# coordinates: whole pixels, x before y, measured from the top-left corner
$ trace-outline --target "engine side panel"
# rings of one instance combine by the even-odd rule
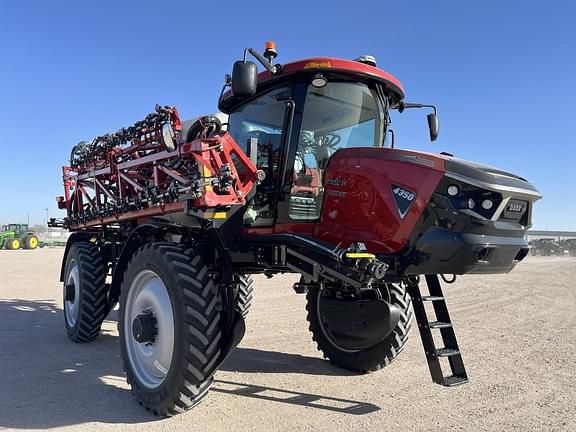
[[[279,223],[269,227],[245,228],[244,235],[265,235],[285,233],[294,233],[315,238],[326,244],[344,247],[356,242],[363,242],[370,251],[376,253],[398,253],[405,247],[417,223],[444,174],[444,160],[434,155],[395,149],[369,148],[339,149],[331,158],[323,179],[324,196],[320,220],[314,223],[305,222]],[[399,197],[398,193],[406,192],[408,198]],[[414,195],[410,201],[410,194]],[[398,188],[396,196],[394,192]]]
[[[444,173],[444,161],[431,155],[395,149],[356,148],[341,150],[334,154],[325,173],[324,184],[324,201],[320,221],[315,228],[314,236],[319,239],[334,244],[346,245],[355,242],[364,242],[370,251],[381,253],[392,253],[400,251],[405,245]]]

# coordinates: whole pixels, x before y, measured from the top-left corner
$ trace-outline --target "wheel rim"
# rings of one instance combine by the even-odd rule
[[[37,238],[33,237],[32,237],[29,242],[29,247],[33,249],[37,247],[38,243],[38,242]]]
[[[151,270],[143,270],[132,281],[124,307],[123,322],[123,336],[130,364],[140,384],[148,388],[156,388],[163,382],[167,375],[171,365],[174,348],[174,318],[171,301],[165,285],[160,277]],[[138,342],[135,337],[133,326],[135,320],[145,314],[151,314],[155,319],[157,330],[153,342]]]
[[[77,321],[79,312],[79,308],[78,303],[79,303],[80,283],[79,270],[76,262],[73,258],[70,263],[70,269],[64,285],[64,296],[65,300],[64,305],[65,313],[65,317],[68,324],[71,327],[75,326]],[[66,300],[66,287],[73,284],[74,290],[74,300]]]
[[[318,292],[317,296],[316,307],[316,311],[318,318],[318,322],[322,332],[330,344],[331,344],[339,350],[344,352],[351,353],[357,353],[363,350],[348,349],[343,347],[338,344],[331,332],[326,318],[321,313],[320,303],[323,297],[323,292]],[[387,286],[383,286],[379,291],[378,295],[382,299],[390,301],[390,294]]]
[[[20,242],[17,240],[13,240],[12,243],[12,249],[19,249],[20,247]]]

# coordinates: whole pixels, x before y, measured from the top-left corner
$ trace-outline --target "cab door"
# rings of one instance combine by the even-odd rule
[[[242,149],[256,164],[257,168],[265,172],[266,176],[263,182],[257,186],[255,195],[249,202],[244,217],[244,225],[252,227],[262,227],[274,225],[277,214],[278,187],[283,168],[287,132],[290,128],[294,105],[292,101],[292,87],[284,86],[258,96],[231,112],[229,116],[229,132]]]

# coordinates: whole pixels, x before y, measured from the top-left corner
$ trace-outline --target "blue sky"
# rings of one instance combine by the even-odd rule
[[[438,1],[389,2],[383,1],[349,3],[329,1],[301,2],[231,2],[217,10],[208,2],[108,1],[23,1],[2,3],[0,10],[0,147],[2,151],[0,174],[0,223],[25,221],[29,212],[32,224],[43,222],[46,207],[52,217],[65,215],[56,209],[54,197],[61,194],[60,169],[74,143],[129,125],[153,110],[155,103],[177,105],[184,119],[215,111],[224,76],[247,45],[260,49],[268,38],[277,41],[280,63],[316,55],[354,58],[361,54],[375,54],[380,67],[396,75],[405,85],[408,101],[437,104],[441,121],[441,133],[438,142],[428,142],[425,113],[414,109],[393,117],[398,146],[435,152],[446,151],[463,158],[498,166],[530,179],[546,197],[535,206],[534,229],[576,229],[576,2],[493,1],[489,2]]]

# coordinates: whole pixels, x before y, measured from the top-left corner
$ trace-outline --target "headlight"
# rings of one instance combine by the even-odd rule
[[[456,185],[450,185],[447,189],[447,191],[448,195],[452,196],[456,196],[459,194],[460,190],[458,186]]]
[[[481,204],[482,208],[486,210],[490,210],[493,206],[493,201],[489,199],[484,199]]]

